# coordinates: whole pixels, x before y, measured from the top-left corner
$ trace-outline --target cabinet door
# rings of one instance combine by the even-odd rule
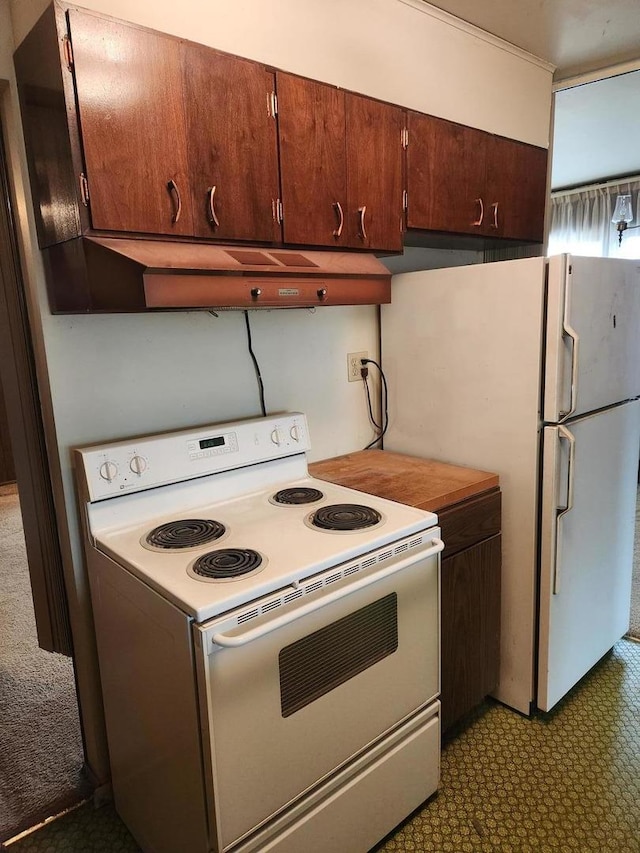
[[[272,107],[276,76],[257,63],[227,55],[197,44],[184,44],[183,49],[183,69],[188,146],[195,235],[203,237],[218,237],[222,239],[272,242],[281,239],[281,227],[276,221],[276,204],[279,197],[279,184],[276,122]]]
[[[486,203],[484,199],[485,173],[485,154],[488,134],[459,124],[419,113],[409,113],[409,141],[407,153],[407,182],[408,198],[407,227],[461,233],[482,233]]]
[[[485,209],[486,234],[495,236],[543,242],[544,234],[544,218],[547,182],[547,150],[501,137],[493,136],[487,150],[487,168]]]
[[[309,245],[348,246],[345,146],[345,94],[334,87],[284,73],[276,72],[282,196],[284,219],[284,242]]]
[[[68,12],[73,50],[74,70],[92,224],[94,229],[167,234],[192,234],[192,220],[186,159],[186,138],[180,65],[180,42],[175,39],[72,9]]]
[[[441,608],[441,683],[442,731],[446,730],[496,688],[499,675],[500,643],[500,602],[501,536],[497,535],[442,561]]]
[[[349,245],[376,250],[403,251],[403,194],[404,180],[402,134],[405,123],[405,114],[401,108],[358,95],[346,94],[346,123],[348,231]]]

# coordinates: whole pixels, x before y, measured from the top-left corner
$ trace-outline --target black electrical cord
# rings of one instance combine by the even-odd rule
[[[381,431],[382,427],[377,423],[374,417],[372,407],[371,397],[367,379],[367,375],[363,375],[363,381],[365,389],[367,401],[369,417],[370,421],[377,430]]]
[[[248,349],[253,362],[259,388],[260,401],[262,414],[265,417],[267,413],[265,403],[264,386],[259,365],[252,347],[252,338],[248,312],[246,309],[244,312],[247,335]]]
[[[372,447],[377,443],[382,440],[387,430],[389,424],[388,405],[388,388],[385,375],[380,365],[375,360],[369,359],[362,359],[361,362],[363,366],[367,364],[372,364],[377,368],[380,373],[383,387],[383,410],[382,427],[376,423],[372,415],[372,412],[367,379],[368,374],[363,374],[363,379],[367,392],[367,396],[371,421],[380,432],[378,436],[371,441],[364,449],[368,449]]]

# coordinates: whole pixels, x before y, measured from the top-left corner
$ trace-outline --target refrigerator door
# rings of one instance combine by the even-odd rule
[[[550,710],[628,629],[629,622],[640,429],[640,401],[633,401],[586,416],[567,425],[544,427],[543,443],[539,655],[537,705],[544,711]]]
[[[640,261],[600,258],[588,258],[560,255],[549,259],[544,400],[543,418],[546,423],[557,423],[640,395]]]
[[[496,697],[525,714],[534,698],[534,658],[536,603],[538,482],[541,363],[545,269],[543,257],[520,260],[409,273],[392,277],[392,303],[382,307],[382,360],[389,387],[389,426],[384,445],[386,449],[499,473],[503,497],[503,533],[500,679]]]

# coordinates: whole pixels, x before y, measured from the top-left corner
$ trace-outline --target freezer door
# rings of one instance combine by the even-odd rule
[[[566,426],[553,426],[544,428],[543,446],[539,652],[537,704],[544,711],[550,710],[628,629],[629,623],[640,427],[640,401],[634,401],[589,415]]]
[[[549,259],[543,420],[548,423],[557,423],[640,395],[640,261],[605,258],[588,258],[560,255]]]

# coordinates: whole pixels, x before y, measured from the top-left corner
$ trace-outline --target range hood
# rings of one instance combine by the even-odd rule
[[[384,304],[390,302],[390,273],[373,254],[336,251],[316,251],[219,245],[138,238],[84,236],[44,249],[52,312],[57,313],[135,311],[154,309],[213,309],[293,307],[312,307],[324,305]]]

